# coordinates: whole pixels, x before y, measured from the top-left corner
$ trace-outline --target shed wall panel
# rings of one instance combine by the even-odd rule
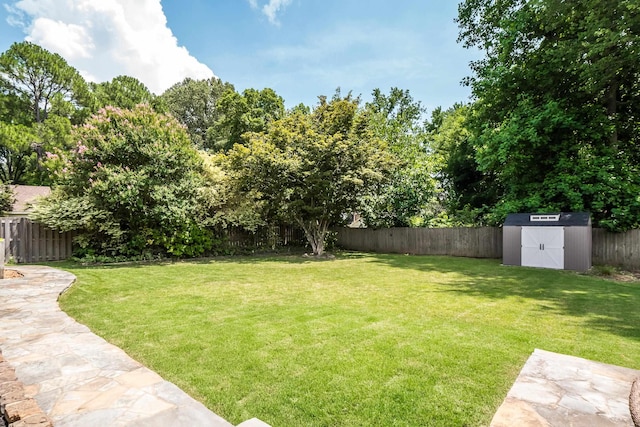
[[[592,260],[592,236],[591,227],[565,227],[565,269],[577,271],[586,271],[591,268]]]
[[[510,265],[521,266],[521,226],[509,226],[503,228],[503,265]]]

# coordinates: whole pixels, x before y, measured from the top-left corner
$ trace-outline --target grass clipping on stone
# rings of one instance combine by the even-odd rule
[[[196,398],[235,425],[255,416],[274,426],[438,426],[487,425],[534,347],[632,368],[640,369],[640,284],[619,283],[565,271],[500,266],[499,261],[460,258],[346,253],[319,263],[299,257],[245,257],[161,264],[91,267],[63,264],[63,268],[77,274],[77,284],[60,299],[63,310]]]

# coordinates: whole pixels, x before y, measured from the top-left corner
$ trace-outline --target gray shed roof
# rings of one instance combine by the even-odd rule
[[[590,218],[590,214],[585,212],[570,212],[568,213],[559,212],[555,213],[524,213],[508,214],[503,226],[581,226],[586,227],[591,225]]]

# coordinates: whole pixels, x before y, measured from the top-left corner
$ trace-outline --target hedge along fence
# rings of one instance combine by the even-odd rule
[[[0,252],[5,260],[11,260],[18,263],[32,263],[65,260],[72,256],[74,247],[73,240],[77,233],[73,232],[59,233],[33,221],[26,217],[1,217],[0,222],[0,238],[5,238],[0,245]],[[282,247],[297,247],[304,246],[306,241],[303,231],[294,227],[277,225],[261,228],[255,232],[250,232],[235,228],[231,228],[221,231],[221,237],[227,247],[234,249],[257,250],[267,250]]]
[[[402,253],[426,255],[443,255],[480,258],[502,258],[502,229],[498,227],[486,227],[470,228],[396,228],[386,229],[346,228],[336,229],[338,245],[346,249],[359,251],[391,253]],[[640,230],[633,230],[622,233],[613,233],[593,228],[592,233],[592,264],[614,265],[630,269],[640,269]]]

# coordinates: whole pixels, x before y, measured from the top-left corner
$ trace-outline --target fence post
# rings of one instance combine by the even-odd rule
[[[4,258],[5,253],[4,248],[4,239],[0,237],[0,246],[3,250],[0,250],[0,279],[4,279],[4,262],[5,256]]]
[[[11,238],[11,222],[10,218],[4,218],[2,222],[3,222],[3,228],[2,226],[3,231],[2,236],[4,239],[3,252],[4,259],[9,259],[11,254],[10,250]]]

